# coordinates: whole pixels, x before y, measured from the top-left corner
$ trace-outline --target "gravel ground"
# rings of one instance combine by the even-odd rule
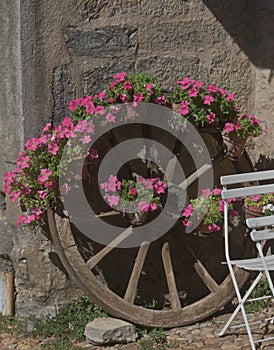
[[[251,348],[244,328],[231,331],[221,339],[217,335],[228,318],[230,314],[226,314],[211,319],[204,322],[198,323],[192,325],[166,330],[167,338],[169,346],[167,349],[200,350],[214,350],[218,349],[223,350],[250,350]],[[51,349],[50,344],[54,342],[54,338],[41,339],[43,338],[27,338],[22,335],[14,335],[9,332],[2,332],[0,335],[0,350],[37,350],[42,348],[47,349]],[[72,343],[72,348],[79,347],[79,349],[96,350],[115,350],[119,349],[126,350],[140,350],[138,343],[101,347],[89,344],[85,342]],[[262,323],[256,326],[254,338],[268,337],[270,333],[274,332],[274,325],[270,323]],[[274,315],[274,308],[259,313],[251,314],[250,317],[255,320]],[[274,350],[274,340],[263,343],[257,349]],[[235,322],[239,323],[241,318]]]

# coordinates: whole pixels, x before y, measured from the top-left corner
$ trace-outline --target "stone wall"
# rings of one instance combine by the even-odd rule
[[[272,148],[274,111],[273,103],[274,99],[273,66],[274,47],[273,38],[274,6],[272,1],[242,1],[230,0],[223,2],[215,0],[70,0],[62,1],[16,0],[12,1],[2,0],[0,4],[0,23],[1,39],[0,62],[0,145],[0,175],[13,166],[17,155],[27,137],[37,136],[45,122],[49,120],[60,121],[68,112],[67,106],[70,99],[102,89],[113,74],[121,71],[154,73],[165,88],[169,88],[174,80],[189,76],[219,85],[236,92],[238,104],[243,112],[256,115],[267,122],[271,130],[268,136],[261,137],[248,145],[254,165],[260,168],[272,166],[274,156]],[[55,306],[79,293],[67,277],[55,255],[51,242],[42,233],[17,230],[14,225],[16,212],[7,202],[7,209],[3,209],[0,224],[0,251],[6,251],[12,258],[16,273],[17,314],[25,314],[32,310],[53,310]],[[1,198],[1,208],[5,206]]]

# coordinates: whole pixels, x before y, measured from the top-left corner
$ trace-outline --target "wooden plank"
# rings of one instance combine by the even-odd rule
[[[100,251],[95,255],[87,261],[87,264],[90,269],[94,268],[104,257],[116,247],[125,239],[131,235],[133,231],[133,228],[134,227],[130,226],[119,235],[110,243],[106,246]]]
[[[115,216],[121,215],[122,214],[118,211],[112,210],[114,211],[102,212],[99,214],[94,217],[96,217],[101,218]]]
[[[141,273],[147,253],[150,246],[150,242],[143,242],[140,247],[137,255],[129,281],[126,292],[124,298],[127,302],[134,303],[134,301],[138,284]]]
[[[169,246],[168,242],[165,242],[162,248],[162,257],[165,273],[169,291],[170,297],[171,306],[173,310],[177,310],[181,309],[180,299],[179,298],[176,285],[173,269],[170,254]]]
[[[195,270],[207,287],[211,292],[216,292],[218,291],[220,287],[208,272],[204,266],[201,262],[196,256],[192,249],[189,247],[187,247],[192,256],[195,260],[194,265]]]
[[[265,180],[274,179],[274,170],[270,170],[266,171],[256,171],[245,173],[239,174],[235,174],[223,176],[221,176],[220,180],[222,185],[236,184],[248,181],[250,182],[253,181]]]
[[[210,291],[212,292],[216,292],[219,290],[219,286],[216,282],[208,272],[203,265],[200,260],[197,259],[194,264],[194,267],[197,273],[202,280]]]

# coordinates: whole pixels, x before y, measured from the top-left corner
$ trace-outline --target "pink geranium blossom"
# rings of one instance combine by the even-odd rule
[[[133,88],[131,82],[129,81],[125,81],[124,84],[124,88],[125,90],[129,90]]]
[[[218,224],[212,223],[214,224],[210,224],[208,227],[209,231],[212,232],[219,231],[221,229],[220,226],[216,225]]]
[[[189,102],[185,100],[181,103],[179,110],[178,111],[179,114],[183,115],[187,115],[189,112]]]
[[[210,124],[214,122],[216,117],[216,114],[214,112],[210,112],[206,117],[208,121]]]
[[[234,127],[233,123],[227,122],[229,123],[226,123],[224,127],[224,131],[228,134],[233,131],[234,131]]]
[[[211,105],[212,101],[213,103],[214,101],[215,100],[213,96],[209,95],[205,95],[204,98],[204,99],[203,103],[207,105]]]
[[[52,173],[52,171],[48,169],[44,168],[43,168],[38,176],[38,182],[42,183],[43,182],[47,181],[49,178],[49,177]]]
[[[145,201],[140,201],[138,204],[139,211],[140,210],[144,212],[148,212],[150,208],[150,204]]]
[[[182,213],[183,216],[187,218],[191,216],[193,212],[194,208],[192,204],[190,204],[186,207],[185,207]]]
[[[209,197],[212,193],[212,191],[208,188],[204,189],[202,191],[202,196],[206,198],[210,198]]]

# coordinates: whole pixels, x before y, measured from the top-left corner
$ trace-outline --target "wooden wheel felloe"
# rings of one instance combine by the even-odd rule
[[[143,326],[168,328],[186,325],[202,320],[218,311],[228,303],[234,296],[234,290],[230,276],[226,267],[220,263],[224,261],[223,246],[223,239],[220,233],[205,238],[194,235],[186,235],[181,224],[177,224],[168,232],[164,236],[153,242],[143,241],[137,248],[119,248],[119,243],[134,233],[135,227],[129,226],[111,242],[106,247],[81,236],[81,233],[75,231],[67,218],[62,218],[51,209],[48,210],[48,218],[51,235],[59,256],[69,275],[73,277],[86,295],[110,314]],[[215,179],[216,184],[221,174],[251,171],[252,166],[245,152],[238,162],[233,162],[216,153],[212,154]],[[248,241],[245,237],[245,227],[239,224],[232,234],[234,238],[233,252],[235,256],[247,254],[249,250]],[[126,220],[115,213],[112,211],[98,215],[105,220]],[[250,275],[242,270],[236,268],[236,276],[242,286]],[[206,132],[203,136],[206,142],[214,143],[212,149],[217,148],[216,136]],[[190,176],[180,185],[185,188],[195,182]],[[174,170],[172,159],[166,168],[170,173]]]

